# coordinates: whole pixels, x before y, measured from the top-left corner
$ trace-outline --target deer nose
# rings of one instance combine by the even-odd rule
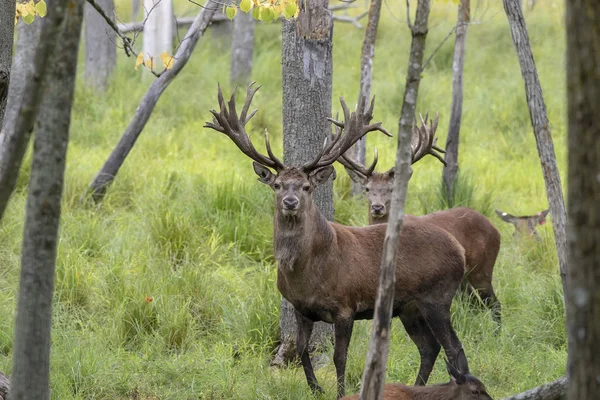
[[[373,204],[371,207],[373,214],[380,215],[378,214],[383,214],[385,210],[385,206],[382,204]]]
[[[292,209],[292,210],[297,208],[299,202],[297,198],[293,197],[287,197],[283,199],[283,205],[285,209]]]

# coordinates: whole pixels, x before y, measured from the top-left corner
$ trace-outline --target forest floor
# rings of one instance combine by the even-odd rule
[[[229,92],[229,40],[208,35],[202,39],[189,64],[165,93],[102,205],[95,207],[79,204],[79,198],[126,128],[151,78],[134,69],[134,61],[120,53],[115,78],[105,95],[92,92],[78,79],[71,132],[55,287],[52,341],[51,382],[53,399],[300,399],[311,397],[301,367],[274,369],[268,365],[277,342],[279,295],[275,285],[276,267],[272,252],[272,192],[257,181],[249,160],[224,136],[202,127],[216,103],[217,81]],[[456,204],[470,206],[486,214],[502,233],[503,241],[494,276],[494,286],[502,306],[503,330],[495,337],[490,315],[458,300],[453,303],[453,322],[466,351],[472,372],[482,379],[495,399],[507,396],[555,379],[565,374],[566,346],[564,307],[551,226],[540,226],[542,241],[515,241],[512,228],[493,213],[494,208],[518,215],[532,214],[547,208],[544,184],[529,118],[522,78],[501,2],[474,2],[473,23],[468,29],[460,155],[461,175]],[[532,47],[544,93],[563,183],[566,170],[565,34],[563,2],[549,0],[537,3],[534,10],[525,10]],[[410,43],[403,1],[384,2],[374,64],[375,119],[396,134]],[[0,322],[0,370],[11,374],[12,340],[29,161],[25,162],[16,193],[0,227]],[[253,103],[260,110],[248,127],[262,148],[261,133],[268,127],[276,152],[281,155],[281,25],[274,23],[257,26],[253,78],[263,85]],[[424,69],[417,111],[440,112],[439,144],[445,143],[451,99],[453,41],[450,37]],[[333,113],[340,109],[337,98],[342,95],[352,104],[358,93],[360,52],[364,31],[347,24],[336,23],[334,37]],[[440,199],[441,164],[430,156],[417,164],[409,187],[407,212],[419,215],[446,207]],[[394,321],[387,380],[413,383],[419,366],[418,352],[399,322]],[[349,197],[350,179],[339,166],[335,189],[336,221],[357,226],[367,224],[366,203]],[[358,392],[367,348],[370,321],[356,323],[347,365],[347,392]],[[433,1],[426,58],[454,26],[457,11],[454,2]],[[377,145],[382,169],[393,166],[396,140],[377,135],[368,138],[368,157]],[[316,373],[329,399],[335,396],[335,372],[329,347],[329,362]],[[445,382],[449,379],[440,356],[429,383]],[[193,15],[198,9],[190,2],[175,2],[179,15]],[[120,1],[119,16],[126,22],[131,2]],[[83,77],[83,58],[78,74]]]

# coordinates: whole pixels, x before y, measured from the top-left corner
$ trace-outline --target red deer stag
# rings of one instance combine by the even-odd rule
[[[451,377],[450,383],[440,384],[423,387],[414,387],[396,383],[386,384],[384,387],[383,400],[494,400],[487,392],[485,385],[477,378],[464,371],[468,369],[465,356],[462,350],[457,357],[457,368],[446,361],[447,370]],[[346,397],[342,400],[359,400],[359,394]]]
[[[528,237],[534,237],[537,239],[541,239],[536,229],[538,225],[544,225],[546,222],[546,218],[550,210],[549,209],[539,212],[535,215],[527,216],[514,216],[505,212],[495,210],[498,216],[504,221],[513,224],[515,227],[515,231],[513,235],[516,238],[523,236]]]
[[[501,305],[494,292],[492,284],[493,269],[499,251],[501,236],[499,232],[488,219],[477,211],[464,207],[458,207],[421,216],[406,215],[406,221],[413,220],[421,224],[433,224],[449,232],[464,247],[466,260],[465,269],[465,277],[469,284],[468,288],[477,292],[486,306],[490,308],[494,320],[500,325],[501,319]],[[377,152],[375,152],[374,162],[367,168],[344,154],[337,160],[343,165],[353,181],[361,184],[367,193],[369,205],[369,224],[387,223],[389,217],[388,212],[393,188],[394,172],[393,168],[383,173],[374,172],[377,161]],[[413,149],[412,164],[429,154],[433,155],[442,161],[441,157],[434,150],[441,151],[434,144],[434,139],[438,118],[437,113],[435,118],[428,126],[427,117],[421,119],[421,127],[413,126]]]
[[[344,122],[331,121],[342,129],[330,140],[326,140],[322,149],[314,160],[300,166],[285,165],[273,154],[266,134],[267,156],[259,153],[252,144],[244,127],[255,112],[247,113],[256,90],[251,84],[248,88],[246,100],[240,115],[236,112],[235,91],[226,105],[220,86],[218,90],[219,111],[212,110],[213,122],[207,122],[205,126],[227,135],[243,153],[254,160],[253,167],[261,182],[268,185],[275,193],[274,236],[274,252],[278,265],[277,286],[282,295],[294,306],[297,323],[297,348],[309,386],[314,391],[322,391],[315,376],[308,352],[308,342],[315,321],[333,322],[335,330],[334,360],[337,376],[338,398],[343,396],[346,359],[355,320],[373,318],[386,226],[382,225],[363,227],[349,227],[327,221],[315,205],[312,195],[318,185],[326,181],[334,170],[332,165],[337,158],[368,132],[379,131],[389,135],[380,123],[370,124],[374,107],[374,98],[368,110],[364,112],[365,98],[360,101],[357,109],[362,111],[350,113],[343,99],[340,99],[344,114]],[[399,316],[407,331],[419,350],[421,361],[417,384],[425,385],[442,345],[450,361],[454,362],[462,346],[451,324],[450,315],[451,302],[462,278],[464,266],[464,250],[453,237],[440,228],[412,221],[404,224],[397,254],[396,282],[393,316]]]

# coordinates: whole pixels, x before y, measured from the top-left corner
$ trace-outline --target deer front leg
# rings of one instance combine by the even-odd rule
[[[298,354],[300,358],[308,384],[313,392],[323,392],[323,389],[319,386],[311,363],[308,346],[309,341],[313,328],[314,322],[300,314],[296,309],[295,313],[297,324],[297,338],[296,342]]]
[[[348,349],[353,329],[353,324],[354,320],[351,318],[339,318],[335,320],[334,325],[335,336],[334,351],[334,360],[337,376],[337,398],[339,399],[345,395],[345,371]]]

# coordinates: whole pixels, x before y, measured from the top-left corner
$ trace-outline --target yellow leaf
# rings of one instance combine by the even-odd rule
[[[153,57],[149,57],[148,59],[144,60],[143,65],[144,63],[144,66],[153,71],[154,69],[154,64]]]
[[[228,6],[225,11],[226,16],[231,20],[234,18],[237,12],[237,7],[233,6]]]
[[[240,5],[240,10],[246,13],[247,13],[251,10],[253,6],[251,0],[241,0]]]
[[[136,59],[135,66],[135,70],[137,70],[140,65],[144,63],[144,53],[142,52],[140,52],[137,57]]]
[[[24,3],[24,5],[28,15],[30,15],[34,16],[35,14],[35,5],[33,1],[33,0],[28,1],[30,2]]]
[[[165,69],[169,70],[172,69],[175,61],[174,58],[167,53],[165,52],[163,52],[160,56],[161,59],[163,63]]]
[[[297,9],[297,8],[296,4],[292,3],[288,3],[285,7],[284,16],[286,19],[290,19],[291,17],[295,16]]]
[[[38,16],[43,17],[45,17],[47,13],[47,6],[44,0],[40,0],[35,6],[35,10]]]

